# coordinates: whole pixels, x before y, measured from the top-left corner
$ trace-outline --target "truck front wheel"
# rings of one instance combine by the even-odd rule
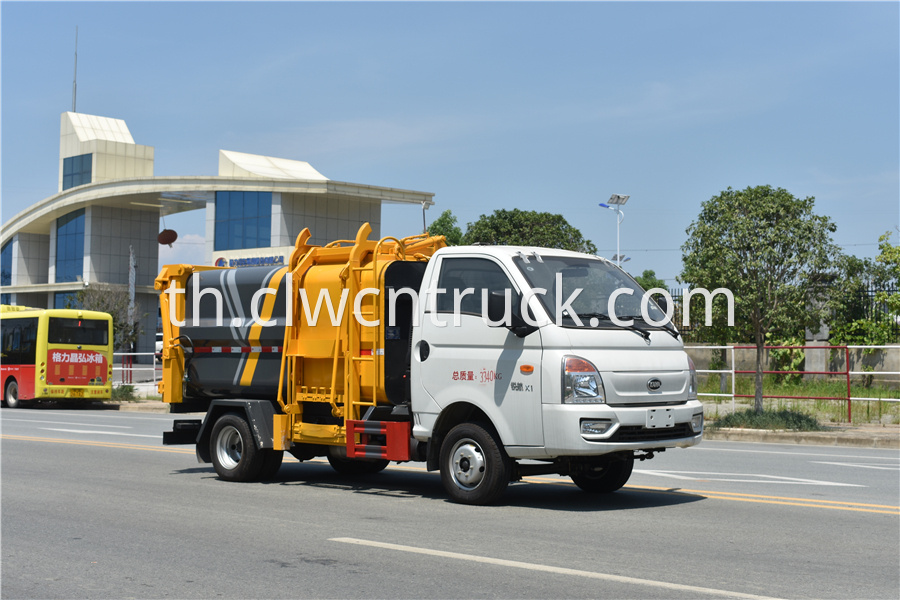
[[[227,481],[249,482],[258,480],[261,475],[265,454],[256,448],[256,444],[247,421],[239,415],[232,413],[228,413],[221,416],[216,422],[210,435],[210,455],[215,469],[220,478]]]
[[[626,456],[608,456],[601,462],[586,466],[582,471],[569,475],[574,483],[583,490],[590,493],[610,493],[618,490],[625,485],[632,473],[635,458],[630,453]]]
[[[510,481],[512,462],[488,426],[478,423],[464,423],[452,428],[442,442],[440,454],[440,472],[443,485],[453,500],[465,504],[482,505],[491,504],[500,498]]]

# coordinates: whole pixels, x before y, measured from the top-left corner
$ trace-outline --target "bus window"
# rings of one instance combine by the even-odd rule
[[[50,317],[48,325],[48,344],[66,344],[103,346],[108,344],[108,321],[68,318]]]
[[[38,318],[20,318],[2,322],[2,332],[0,336],[2,340],[2,362],[8,365],[34,364],[35,360],[38,323]]]

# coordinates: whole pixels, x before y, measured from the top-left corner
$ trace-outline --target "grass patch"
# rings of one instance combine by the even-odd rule
[[[776,430],[815,431],[820,431],[824,429],[815,418],[807,414],[791,410],[765,410],[759,413],[751,409],[722,416],[709,426],[710,429],[729,428],[742,428]]]
[[[137,396],[135,392],[135,387],[132,385],[121,385],[113,387],[110,400],[120,402],[133,402],[138,400]]]

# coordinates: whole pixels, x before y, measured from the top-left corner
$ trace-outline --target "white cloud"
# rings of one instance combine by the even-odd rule
[[[366,118],[328,122],[317,126],[307,127],[295,132],[294,139],[301,139],[304,147],[315,149],[317,153],[325,154],[329,153],[340,155],[349,152],[370,151],[380,151],[427,146],[440,142],[463,137],[478,129],[479,125],[475,119],[451,116],[428,116],[430,117],[388,118]]]
[[[173,243],[171,248],[167,245],[161,245],[159,249],[158,268],[168,264],[187,264],[202,265],[207,263],[204,237],[196,234],[187,234],[180,237]]]

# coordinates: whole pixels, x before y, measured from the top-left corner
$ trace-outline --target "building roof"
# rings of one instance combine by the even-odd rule
[[[318,181],[328,181],[328,178],[317,171],[307,162],[229,151],[219,150],[219,176],[237,176],[256,177],[274,179],[288,179]]]
[[[143,210],[157,209],[163,215],[205,208],[215,191],[263,191],[322,195],[332,199],[347,198],[385,202],[433,205],[433,193],[333,181],[324,178],[320,180],[307,180],[242,176],[233,177],[215,176],[183,176],[179,177],[149,177],[97,182],[68,189],[36,203],[8,220],[0,229],[0,245],[4,244],[19,232],[25,232],[46,234],[53,225],[54,220],[77,209],[94,205]]]
[[[72,112],[66,112],[65,114],[80,142],[85,142],[93,140],[103,140],[133,144],[135,143],[124,120]]]

